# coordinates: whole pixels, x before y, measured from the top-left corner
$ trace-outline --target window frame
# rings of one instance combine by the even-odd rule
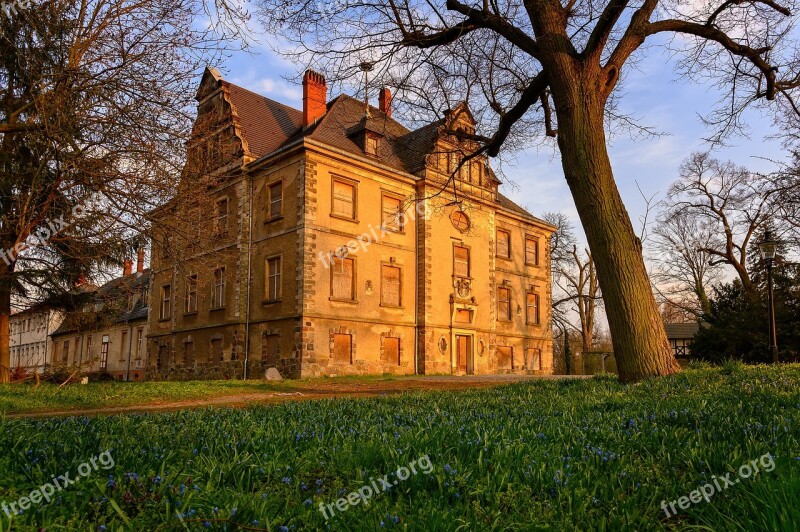
[[[495,256],[506,260],[510,260],[512,253],[511,231],[507,229],[501,228],[496,228],[496,243]],[[500,248],[499,244],[500,240],[500,233],[507,235],[507,242],[506,255],[500,255]]]
[[[400,216],[403,200],[403,198],[398,194],[387,191],[381,191],[381,229],[392,232],[401,234],[405,234],[405,223],[402,223],[400,219],[405,217]],[[385,206],[385,199],[387,198],[398,201],[397,222],[396,228],[385,224],[386,219],[385,218],[386,213]]]
[[[537,236],[526,234],[524,242],[524,248],[525,258],[524,256],[525,265],[530,266],[540,266],[540,240]],[[529,262],[528,257],[528,242],[532,240],[535,244],[535,262]]]
[[[264,302],[277,302],[282,300],[282,283],[283,279],[282,272],[283,267],[282,254],[270,256],[265,258],[265,275],[264,298]],[[272,278],[276,278],[276,290],[275,297],[271,297],[270,288],[270,282]],[[278,265],[278,271],[276,275],[273,275],[270,268],[273,261],[277,261]]]
[[[184,303],[184,315],[196,314],[198,311],[198,273],[190,273],[186,278],[186,285]],[[190,308],[190,301],[192,301],[192,295],[194,305]]]
[[[210,310],[221,310],[225,308],[226,300],[226,266],[221,266],[214,269],[213,274],[212,289]],[[217,277],[218,272],[221,272],[220,281],[219,283]],[[217,291],[219,287],[219,301],[217,298]],[[218,301],[221,305],[217,305]]]
[[[528,290],[526,293],[526,325],[541,325],[541,297],[539,293],[534,290]],[[535,308],[535,320],[531,321],[530,311],[531,307],[529,303],[529,297],[534,295],[534,303],[533,308]]]
[[[266,187],[267,195],[267,204],[266,221],[269,222],[277,220],[283,217],[284,213],[284,179],[278,179],[278,180],[268,183]],[[275,203],[272,190],[277,185],[280,189],[280,209],[277,214],[273,212],[273,204]]]
[[[159,320],[163,321],[171,319],[172,315],[172,298],[171,283],[161,284],[161,289],[159,311]]]
[[[230,203],[228,196],[218,198],[215,202],[214,233],[214,235],[218,237],[223,236],[227,236],[228,230],[229,207]],[[224,214],[220,208],[221,203],[225,205],[225,209]]]
[[[336,175],[331,175],[331,202],[330,217],[352,222],[358,222],[358,181]],[[352,187],[353,191],[352,198],[352,217],[336,212],[334,207],[336,198],[335,193],[335,183],[345,184],[344,185]]]
[[[403,267],[395,263],[386,262],[382,262],[381,267],[380,306],[386,308],[403,308]],[[385,297],[384,282],[385,279],[384,274],[384,268],[395,268],[398,272],[398,304],[387,303],[384,298]]]
[[[357,303],[357,261],[356,257],[348,256],[342,257],[338,257],[334,255],[331,260],[330,269],[330,295],[329,300],[334,301],[350,303]],[[351,299],[339,298],[334,295],[334,285],[335,265],[337,261],[345,261],[347,260],[352,261],[351,295]]]
[[[471,273],[471,246],[466,245],[462,242],[454,242],[452,252],[452,273],[453,277],[465,279],[472,279]],[[456,273],[456,248],[461,248],[466,250],[467,252],[466,270],[467,276],[460,275]]]
[[[500,284],[497,288],[497,321],[504,321],[508,322],[512,321],[512,310],[511,306],[512,296],[512,288],[506,285]],[[506,291],[508,295],[506,302],[508,306],[507,312],[505,317],[501,317],[501,310],[500,305],[502,301],[500,295],[502,291]]]

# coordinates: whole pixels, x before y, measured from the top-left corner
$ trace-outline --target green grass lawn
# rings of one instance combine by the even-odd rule
[[[800,366],[741,368],[731,364],[725,369],[694,370],[628,387],[608,378],[574,381],[532,381],[489,389],[450,393],[424,392],[370,399],[344,399],[289,403],[238,410],[208,409],[170,413],[6,421],[0,434],[0,502],[15,501],[64,472],[75,478],[80,465],[108,450],[115,464],[107,470],[99,463],[86,477],[56,493],[49,503],[41,503],[10,520],[0,511],[1,530],[99,530],[369,530],[638,530],[677,528],[716,530],[800,530]],[[730,473],[729,480],[739,479],[739,467],[770,453],[774,467],[734,484],[668,519],[660,506]],[[391,489],[340,512],[326,522],[318,505],[332,503],[386,475]],[[390,473],[427,455],[433,472],[420,471],[402,482]]]
[[[270,381],[248,381],[228,380],[172,382],[125,382],[111,381],[90,383],[86,385],[74,384],[62,387],[44,382],[37,388],[31,383],[0,386],[0,415],[12,414],[122,407],[168,402],[192,400],[251,393],[283,392],[305,386],[312,386],[317,381],[332,381],[325,377],[317,379]],[[398,377],[388,376],[357,376],[337,377],[335,382],[368,382],[394,380]]]

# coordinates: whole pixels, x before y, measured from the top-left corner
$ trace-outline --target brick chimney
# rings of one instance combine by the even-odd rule
[[[132,272],[132,268],[133,264],[132,260],[128,259],[127,258],[124,262],[124,267],[123,276],[127,276],[131,274]]]
[[[379,97],[379,109],[383,112],[389,117],[391,117],[392,113],[391,107],[392,97],[391,91],[387,88],[383,87],[380,92]]]
[[[309,126],[324,116],[327,110],[326,106],[327,102],[327,87],[325,77],[311,70],[307,70],[304,75],[303,82],[303,127]]]
[[[137,255],[137,273],[142,273],[144,269],[145,251],[143,248],[138,250]]]

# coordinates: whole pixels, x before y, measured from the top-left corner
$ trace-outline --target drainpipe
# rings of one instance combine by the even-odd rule
[[[248,238],[247,278],[246,297],[245,328],[244,357],[243,380],[247,380],[250,344],[250,320],[251,298],[251,278],[252,256],[253,209],[253,175],[247,172],[248,177],[249,197],[249,212],[248,221],[249,225]]]
[[[417,208],[417,203],[418,199],[415,196],[414,208],[415,218],[415,271],[415,280],[414,285],[415,293],[414,316],[414,376],[419,374],[419,316],[419,281],[420,277],[417,270],[420,266],[419,257],[419,218],[425,221],[425,216],[420,217]],[[416,187],[415,194],[416,196]],[[424,273],[424,264],[423,271]]]

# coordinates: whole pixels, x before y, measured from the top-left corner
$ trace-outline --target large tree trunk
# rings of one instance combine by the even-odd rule
[[[636,235],[617,188],[609,159],[604,131],[603,111],[605,99],[596,77],[576,75],[554,81],[553,94],[558,122],[558,141],[562,157],[562,165],[578,211],[597,269],[597,276],[604,298],[620,380],[628,383],[650,376],[661,376],[678,372],[680,368],[670,348],[645,267],[641,251],[641,243]]]
[[[8,285],[8,269],[4,266],[0,266],[0,384],[10,382],[10,329],[11,297],[10,288]]]

